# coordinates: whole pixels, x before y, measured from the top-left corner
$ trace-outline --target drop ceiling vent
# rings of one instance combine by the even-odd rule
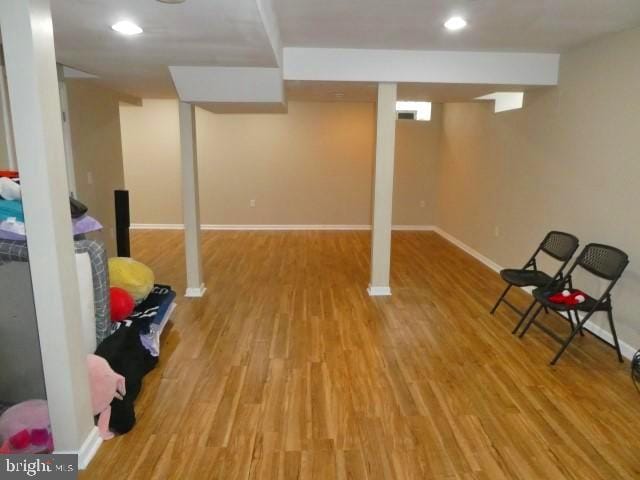
[[[416,113],[418,112],[412,111],[398,111],[397,114],[397,119],[402,120],[416,120]]]

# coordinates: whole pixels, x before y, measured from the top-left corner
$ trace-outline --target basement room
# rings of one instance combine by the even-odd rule
[[[20,0],[0,3],[0,461],[0,478],[38,468],[35,479],[54,468],[79,479],[427,479],[431,480],[638,479],[640,472],[640,227],[628,210],[640,201],[638,122],[640,111],[640,3],[636,0],[547,1],[501,0],[347,0]]]

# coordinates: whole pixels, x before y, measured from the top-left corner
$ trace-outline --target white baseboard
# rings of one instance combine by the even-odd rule
[[[392,230],[395,231],[433,231],[437,228],[436,227],[432,225],[392,225]]]
[[[391,296],[391,291],[390,287],[386,286],[369,286],[367,289],[369,296]]]
[[[612,345],[614,341],[612,335],[609,330],[601,327],[590,321],[588,321],[585,326],[586,329],[603,340]],[[630,345],[622,340],[618,337],[621,352],[624,358],[631,360],[638,349],[634,348]]]
[[[203,297],[207,289],[204,283],[199,287],[191,287],[187,288],[185,293],[185,297],[190,298],[198,298]]]
[[[444,238],[448,241],[467,253],[475,258],[496,272],[501,272],[499,271],[503,269],[497,264],[477,251],[450,234],[446,232],[439,227],[435,227],[434,230],[437,234]]]
[[[457,238],[446,232],[439,227],[435,227],[434,231],[445,239],[470,255],[488,267],[496,272],[500,272],[503,268]],[[585,325],[585,329],[606,342],[613,345],[613,338],[609,330],[601,327],[589,320]],[[618,337],[621,352],[626,359],[631,359],[638,349],[631,346]],[[530,294],[532,294],[533,289],[529,286],[521,289]]]
[[[78,468],[82,470],[86,469],[100,447],[103,441],[98,428],[94,426],[78,451]]]
[[[318,225],[298,224],[255,224],[251,225],[237,224],[215,225],[217,224],[201,224],[201,230],[206,231],[311,231],[317,230],[338,231],[364,231],[371,230],[371,225],[329,224]],[[184,230],[183,224],[137,224],[131,224],[131,229],[138,230]],[[395,225],[391,227],[395,231],[433,231],[434,227],[430,225]]]
[[[183,230],[185,225],[181,224],[141,224],[135,223],[130,225],[130,229],[137,230]]]

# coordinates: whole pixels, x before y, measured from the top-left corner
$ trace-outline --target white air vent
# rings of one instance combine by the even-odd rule
[[[400,120],[416,120],[416,112],[414,111],[397,111],[397,119]]]

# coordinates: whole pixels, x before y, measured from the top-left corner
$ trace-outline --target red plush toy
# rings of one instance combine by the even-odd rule
[[[126,290],[116,287],[110,287],[111,318],[112,322],[121,322],[131,315],[134,309],[135,304],[133,298]]]
[[[549,301],[557,304],[576,305],[582,303],[586,301],[586,294],[579,290],[564,290],[548,297]]]

